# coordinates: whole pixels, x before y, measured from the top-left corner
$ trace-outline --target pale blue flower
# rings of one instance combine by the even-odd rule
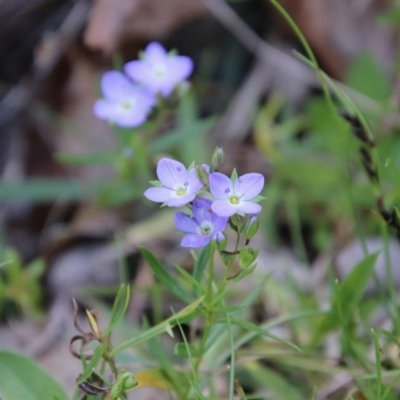
[[[125,66],[125,72],[133,81],[137,82],[146,87],[154,93],[161,93],[164,97],[168,97],[179,83],[183,82],[191,75],[193,68],[193,61],[188,57],[169,54],[158,42],[152,42],[146,48],[142,59],[129,62]]]
[[[101,87],[103,98],[96,101],[93,110],[94,114],[99,118],[116,124],[122,127],[135,127],[139,126],[145,122],[150,111],[156,102],[155,96],[148,90],[133,84],[125,75],[117,71],[108,71],[103,76],[101,82]]]
[[[144,196],[152,201],[164,203],[171,207],[180,207],[194,200],[197,194],[203,186],[197,177],[195,169],[188,171],[184,165],[178,161],[166,158],[162,158],[158,163],[157,168],[157,176],[160,182],[161,186],[151,188],[145,191]]]
[[[212,204],[211,209],[217,214],[222,217],[229,217],[235,214],[258,214],[261,210],[261,206],[253,201],[260,193],[262,191],[264,184],[264,178],[261,174],[255,173],[246,174],[233,181],[226,176],[217,172],[209,174],[210,191],[215,199]]]
[[[193,216],[191,216],[183,212],[177,212],[174,217],[175,227],[182,232],[186,233],[181,242],[182,247],[200,248],[209,244],[212,239],[216,239],[220,240],[224,237],[222,233],[226,226],[228,219],[227,217],[221,217],[211,211],[211,201],[204,198],[197,198],[193,204],[192,210]]]

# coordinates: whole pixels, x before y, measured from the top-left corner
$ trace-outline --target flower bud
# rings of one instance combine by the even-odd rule
[[[249,240],[252,239],[257,232],[259,227],[259,222],[257,217],[255,216],[253,216],[247,220],[244,227],[243,232],[245,238]]]
[[[211,163],[215,170],[217,171],[223,166],[225,158],[225,154],[223,150],[223,148],[217,147],[216,148],[213,153],[211,159]]]
[[[196,175],[200,182],[205,186],[209,184],[209,178],[208,173],[204,167],[200,164],[197,164],[195,168],[196,170]]]
[[[227,240],[225,236],[221,231],[217,232],[214,239],[217,246],[217,249],[220,251],[224,251],[227,246]]]
[[[240,268],[245,269],[251,267],[257,258],[259,253],[259,249],[249,248],[247,245],[240,250],[239,257],[239,264]]]
[[[239,226],[241,219],[239,215],[235,214],[229,218],[229,223],[232,229],[237,232],[239,231]]]

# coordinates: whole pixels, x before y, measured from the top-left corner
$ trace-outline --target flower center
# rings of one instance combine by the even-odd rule
[[[178,196],[182,196],[186,194],[186,187],[182,187],[178,189],[176,193],[177,193]]]
[[[213,225],[208,222],[203,222],[200,226],[200,234],[206,236],[210,235],[212,231]]]
[[[129,110],[132,106],[132,104],[130,102],[126,101],[124,102],[123,102],[121,106],[122,106],[122,109],[127,110]]]
[[[231,196],[230,199],[229,198],[231,204],[236,205],[239,203],[239,198],[236,196]]]
[[[166,69],[164,65],[156,65],[158,66],[153,66],[153,73],[155,77],[159,78],[164,77],[166,73]]]

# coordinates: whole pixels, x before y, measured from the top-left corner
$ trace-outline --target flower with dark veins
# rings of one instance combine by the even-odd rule
[[[212,211],[222,217],[230,217],[236,214],[258,214],[261,210],[261,206],[253,201],[260,193],[262,191],[264,184],[264,176],[258,173],[251,173],[243,175],[233,181],[222,173],[214,172],[209,175],[210,191],[215,199],[212,203]]]
[[[162,186],[150,188],[145,191],[144,196],[151,201],[164,203],[170,207],[180,207],[194,200],[197,194],[203,186],[197,177],[195,169],[192,169],[188,171],[184,165],[178,161],[166,158],[162,158],[158,163],[157,168],[157,176],[161,185]]]
[[[210,208],[212,203],[210,200],[203,198],[197,198],[193,204],[192,210],[193,216],[191,216],[183,212],[177,212],[174,217],[175,227],[182,232],[186,233],[181,242],[182,247],[200,248],[205,246],[210,243],[210,241],[217,238],[220,239],[228,221],[228,217],[221,217],[214,213]]]

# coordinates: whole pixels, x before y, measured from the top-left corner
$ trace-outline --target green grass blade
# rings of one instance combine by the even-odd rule
[[[171,292],[187,304],[189,304],[193,301],[193,297],[188,294],[177,281],[168,271],[166,267],[154,256],[154,254],[144,247],[139,247],[140,250],[148,264],[157,278],[167,290]]]

